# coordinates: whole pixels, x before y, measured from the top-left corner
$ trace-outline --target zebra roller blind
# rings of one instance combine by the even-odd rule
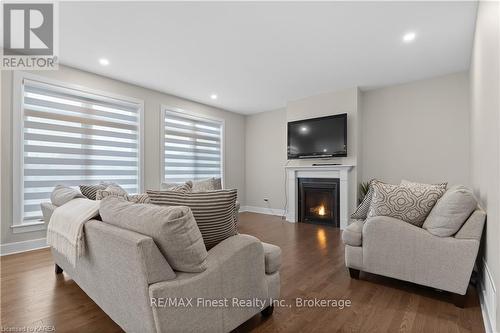
[[[50,201],[50,194],[55,185],[60,184],[75,187],[81,184],[94,184],[104,181],[114,182],[120,185],[130,193],[137,193],[140,188],[140,128],[141,104],[50,84],[24,79],[23,86],[22,120],[23,156],[23,199],[22,222],[27,223],[41,218],[40,202]]]
[[[218,178],[222,176],[222,142],[223,122],[196,117],[175,111],[163,110],[162,116],[163,120],[163,181],[168,184],[184,182],[188,180],[196,180],[214,177]]]

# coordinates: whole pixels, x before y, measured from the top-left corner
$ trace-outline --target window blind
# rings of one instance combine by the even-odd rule
[[[23,222],[41,219],[40,203],[50,200],[50,194],[55,185],[61,184],[73,187],[83,184],[94,184],[104,181],[116,182],[130,193],[138,193],[140,185],[140,112],[142,108],[140,104],[82,91],[25,79],[23,86],[22,120],[23,124]]]
[[[222,145],[222,130],[223,126],[222,122],[195,117],[178,112],[170,111],[164,111],[163,116],[164,138],[164,183],[180,183],[189,180],[196,180],[213,177],[222,177],[221,155]]]

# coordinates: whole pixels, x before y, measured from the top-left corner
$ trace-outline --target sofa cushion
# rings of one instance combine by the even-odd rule
[[[61,206],[70,201],[76,198],[84,198],[84,195],[83,195],[75,189],[65,186],[61,185],[57,185],[53,190],[50,197],[51,201],[51,203],[55,206]]]
[[[363,220],[356,220],[351,223],[343,230],[342,235],[342,239],[344,243],[344,244],[354,246],[361,246],[362,242],[362,240]]]
[[[435,185],[412,183],[397,185],[388,184],[375,180],[371,184],[374,190],[372,199],[367,217],[383,216],[387,216],[399,219],[417,226],[421,227],[433,207],[446,190],[446,185],[441,184]]]
[[[467,219],[477,207],[477,202],[472,192],[463,186],[455,186],[447,191],[438,201],[423,224],[423,228],[425,229],[434,235],[441,237],[448,237],[457,233]]]
[[[190,207],[192,211],[202,235],[207,249],[210,249],[223,240],[237,234],[235,207],[237,194],[237,190],[224,190],[194,193],[190,192],[185,193],[169,191],[158,191],[148,190],[147,192],[152,204],[175,206],[186,206]]]
[[[264,249],[265,263],[265,271],[267,274],[271,274],[279,270],[279,269],[281,265],[281,248],[275,245],[263,242],[262,243]]]
[[[208,254],[204,245],[200,231],[197,226],[192,213],[188,207],[179,206],[175,207],[166,207],[148,204],[135,204],[116,197],[110,196],[101,201],[100,210],[101,217],[104,222],[149,236],[154,240],[160,250],[174,270],[186,272],[200,272],[206,269],[206,259]]]

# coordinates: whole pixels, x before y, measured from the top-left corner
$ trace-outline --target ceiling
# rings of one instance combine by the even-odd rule
[[[356,86],[366,89],[411,81],[469,69],[477,3],[471,2],[233,2],[202,3],[186,2],[167,3],[163,2],[60,2],[60,61],[64,64],[142,86],[243,114],[257,113],[283,107],[290,101],[317,94]],[[403,43],[402,36],[411,30],[417,34],[413,43]],[[98,60],[103,57],[109,59],[109,66],[101,66]],[[219,98],[214,101],[209,96],[215,93]]]

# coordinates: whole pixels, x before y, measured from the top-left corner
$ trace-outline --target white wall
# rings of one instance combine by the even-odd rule
[[[34,71],[33,74],[68,83],[144,100],[145,106],[145,189],[159,189],[160,181],[160,105],[164,104],[209,117],[225,119],[225,150],[224,154],[225,174],[225,184],[227,188],[234,188],[238,189],[239,200],[244,202],[244,170],[245,146],[244,141],[245,121],[244,116],[180,98],[90,73],[61,65],[59,71]],[[1,172],[1,214],[1,244],[45,237],[45,231],[13,234],[10,227],[12,223],[12,94],[12,71],[1,71],[2,78],[1,95],[2,110],[1,114],[2,138],[1,158],[2,162]]]
[[[255,114],[246,117],[245,154],[245,170],[246,206],[269,208],[279,210],[283,210],[285,205],[285,175],[284,166],[287,158],[286,149],[286,109],[282,108],[277,110]],[[264,198],[268,198],[268,203],[264,202]]]
[[[500,7],[498,2],[479,2],[478,12],[470,72],[471,104],[471,179],[474,192],[487,212],[486,236],[484,240],[484,266],[481,281],[484,299],[494,331],[499,331],[500,315],[500,293],[495,294],[495,288],[500,288],[500,247],[499,243],[500,229],[499,196],[500,186],[500,135],[500,86],[499,82],[500,72],[500,43]]]
[[[364,181],[376,178],[393,183],[399,183],[402,178],[427,183],[436,183],[446,181],[450,184],[459,184],[470,185],[469,168],[469,81],[467,71],[454,74],[362,92],[362,112],[361,132],[363,133],[361,166]]]

